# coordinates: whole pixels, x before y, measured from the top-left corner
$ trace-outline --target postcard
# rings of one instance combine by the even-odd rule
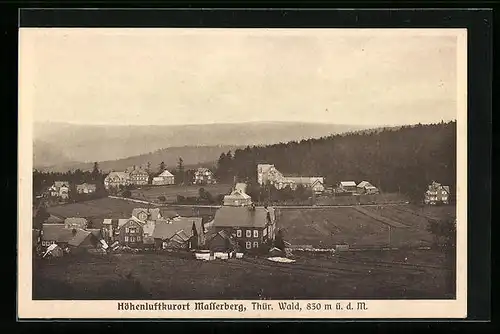
[[[18,318],[45,319],[157,318],[170,319],[281,319],[466,318],[467,310],[467,30],[463,29],[224,29],[166,28],[19,28],[19,83]]]

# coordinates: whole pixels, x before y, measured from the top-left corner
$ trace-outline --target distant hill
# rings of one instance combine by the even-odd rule
[[[36,161],[36,166],[39,168],[43,168],[57,164],[68,164],[75,163],[59,149],[55,146],[40,140],[36,140],[33,144],[34,161]]]
[[[155,125],[148,126],[126,125],[79,125],[64,123],[34,123],[34,168],[49,167],[59,169],[71,162],[105,162],[132,157],[130,161],[134,160],[136,156],[144,155],[162,149],[192,147],[185,154],[188,161],[195,161],[187,157],[192,151],[193,157],[199,153],[200,159],[197,163],[209,159],[213,160],[216,149],[208,149],[204,147],[229,146],[265,145],[288,141],[322,137],[334,134],[369,128],[365,126],[284,122],[257,122],[226,124],[180,125],[171,126]],[[219,151],[217,156],[223,151]]]

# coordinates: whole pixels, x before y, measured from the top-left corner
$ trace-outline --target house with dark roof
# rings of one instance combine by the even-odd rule
[[[205,241],[205,235],[202,223],[202,218],[198,217],[174,217],[176,218],[165,220],[157,220],[153,232],[153,236],[155,243],[155,247],[159,249],[173,248],[182,249],[196,249],[203,245]]]
[[[118,225],[114,232],[113,240],[117,240],[121,245],[125,245],[131,247],[142,247],[143,243],[143,235],[144,233],[143,228],[144,222],[133,216],[131,218],[125,219],[118,219]]]
[[[357,185],[358,193],[363,194],[378,194],[379,192],[378,188],[377,188],[367,181],[362,181]]]
[[[215,214],[213,225],[215,232],[223,231],[227,234],[234,238],[240,247],[246,251],[254,250],[270,244],[275,238],[276,228],[276,217],[274,208],[270,207],[240,207],[222,206]]]
[[[100,238],[100,234],[92,231],[88,231],[78,228],[66,228],[64,224],[44,224],[41,233],[41,247],[46,248],[52,244],[56,244],[62,248],[76,249],[75,248],[87,249],[96,247]]]
[[[239,249],[238,243],[235,240],[235,239],[224,230],[220,230],[220,231],[209,234],[206,238],[205,246],[204,248],[208,249],[213,252],[223,252],[238,251]]]

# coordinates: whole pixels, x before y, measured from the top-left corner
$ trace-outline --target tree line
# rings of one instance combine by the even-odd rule
[[[429,183],[434,180],[450,187],[453,195],[455,191],[456,179],[456,121],[404,126],[397,128],[387,128],[357,133],[340,134],[314,139],[303,140],[264,146],[255,146],[221,154],[217,164],[216,175],[219,180],[231,181],[236,177],[240,182],[257,183],[256,165],[260,163],[274,164],[284,175],[324,176],[326,185],[335,185],[342,181],[368,181],[386,192],[400,192],[416,200],[422,198]]]
[[[106,196],[107,193],[104,187],[104,179],[106,175],[102,173],[97,162],[95,162],[92,171],[84,171],[77,169],[73,171],[61,172],[43,172],[36,169],[33,172],[33,196],[41,194],[51,186],[53,185],[55,181],[65,181],[69,183],[69,192],[70,198],[77,200],[81,197],[86,195],[76,193],[76,185],[85,183],[94,184],[96,185],[96,192],[89,196],[98,197]]]

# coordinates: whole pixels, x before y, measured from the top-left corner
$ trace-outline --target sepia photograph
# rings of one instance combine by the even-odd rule
[[[26,220],[19,223],[20,264],[19,293],[48,317],[50,304],[63,313],[82,303],[90,314],[112,312],[121,316],[171,316],[203,317],[204,310],[212,318],[217,311],[237,317],[273,317],[273,311],[308,317],[315,311],[323,317],[333,317],[334,311],[366,311],[371,316],[402,312],[402,308],[371,307],[371,302],[412,302],[430,317],[452,311],[466,316],[466,133],[466,30],[457,29],[329,29],[19,28],[19,89],[20,151],[23,155],[20,208]],[[142,312],[124,315],[123,311]]]

